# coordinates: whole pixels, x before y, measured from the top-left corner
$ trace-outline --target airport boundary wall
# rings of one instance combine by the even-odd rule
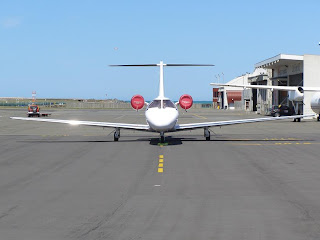
[[[66,107],[66,108],[81,109],[130,109],[132,108],[130,103],[124,102],[113,103],[103,102],[67,102]],[[198,109],[201,108],[213,108],[212,105],[213,104],[206,104],[196,103],[191,107],[194,108]]]
[[[43,100],[39,99],[33,103],[38,105],[42,108],[48,109],[52,108],[75,109],[132,109],[130,102],[120,101],[112,100],[114,101],[84,101],[64,99],[56,99],[48,101]],[[0,108],[24,108],[28,106],[28,105],[32,103],[29,99],[22,99],[24,98],[18,99],[14,98],[10,99],[6,98],[0,98]],[[203,108],[213,108],[213,103],[194,103],[192,107],[196,109]]]

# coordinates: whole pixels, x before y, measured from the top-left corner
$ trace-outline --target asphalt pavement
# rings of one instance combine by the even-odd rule
[[[10,240],[103,239],[143,239],[148,240],[173,239],[191,239],[282,240],[320,239],[320,123],[313,120],[304,120],[299,123],[290,120],[229,126],[212,129],[211,141],[205,141],[202,130],[168,133],[165,144],[159,144],[158,134],[133,131],[122,131],[119,142],[113,142],[113,129],[37,122],[27,122],[9,119],[10,116],[26,116],[25,110],[0,110],[0,239]],[[134,123],[145,123],[143,111],[117,110],[53,110],[51,118]],[[261,117],[252,113],[206,109],[192,109],[187,112],[180,111],[180,123],[213,121]]]

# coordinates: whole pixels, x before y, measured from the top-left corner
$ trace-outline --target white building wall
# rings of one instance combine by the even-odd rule
[[[286,66],[281,66],[278,68],[274,68],[274,73],[273,77],[281,77],[289,75],[293,75],[298,74],[303,72],[303,65],[302,60],[301,62],[291,63]]]
[[[303,76],[304,80],[304,86],[307,87],[319,87],[320,85],[320,56],[318,55],[304,55],[304,64],[303,68],[304,72]],[[304,101],[304,110],[303,114],[310,114],[314,113],[311,108],[310,103],[311,103],[311,99],[314,93],[309,92],[305,92]]]
[[[245,74],[243,75],[238,77],[231,80],[232,81],[227,82],[227,84],[245,85],[248,85],[248,80],[249,74]],[[239,90],[237,91],[241,91],[245,90],[241,87],[223,87],[224,89],[224,106],[227,106],[228,109],[234,109],[235,107],[235,105],[231,106],[230,107],[227,100],[227,96],[226,91],[234,91]],[[241,104],[237,103],[236,105],[238,109],[238,107],[241,109],[245,109],[244,100],[244,98],[242,94],[242,99]]]

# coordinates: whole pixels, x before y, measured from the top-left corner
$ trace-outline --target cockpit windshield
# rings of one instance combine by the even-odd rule
[[[160,110],[161,106],[161,100],[155,100],[151,102],[148,106],[148,108],[159,108]]]
[[[148,106],[148,110],[150,108],[159,108],[160,110],[161,106],[161,100],[156,100],[152,101]],[[163,100],[163,108],[176,108],[175,104],[172,101],[168,100]]]
[[[176,108],[175,104],[171,101],[169,100],[163,100],[163,108]]]

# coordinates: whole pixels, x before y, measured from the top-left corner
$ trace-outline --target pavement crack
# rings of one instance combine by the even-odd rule
[[[10,215],[14,210],[18,208],[18,205],[16,205],[12,207],[0,214],[0,220],[1,220],[6,217]]]

